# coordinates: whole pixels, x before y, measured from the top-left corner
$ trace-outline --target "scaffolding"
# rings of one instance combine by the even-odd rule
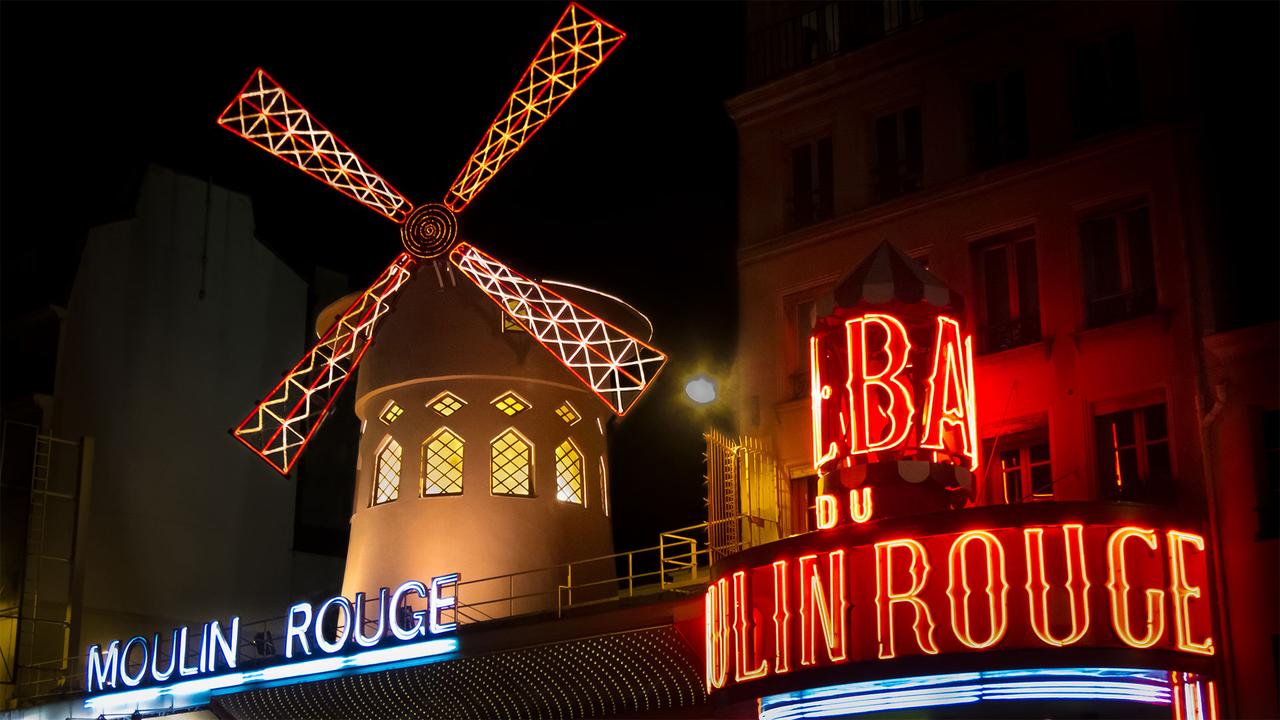
[[[709,548],[712,561],[726,557],[743,549],[791,536],[790,486],[781,475],[768,443],[761,439],[743,436],[735,440],[713,428],[705,434]]]
[[[76,546],[92,455],[92,438],[74,442],[43,433],[38,426],[5,420],[0,438],[0,486],[5,491],[4,567],[0,569],[0,681],[0,707],[10,708],[42,698],[74,691],[75,666],[73,649],[77,643],[79,579]]]

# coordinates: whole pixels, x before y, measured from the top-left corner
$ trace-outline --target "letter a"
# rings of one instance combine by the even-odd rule
[[[928,379],[927,396],[923,418],[921,447],[945,451],[944,438],[945,426],[958,426],[962,447],[949,449],[964,455],[969,461],[970,471],[978,468],[978,454],[975,447],[976,429],[976,418],[974,406],[971,338],[962,338],[959,324],[953,319],[939,316],[932,371]]]

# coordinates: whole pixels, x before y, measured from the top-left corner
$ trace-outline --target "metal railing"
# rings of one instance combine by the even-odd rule
[[[658,544],[645,548],[589,558],[562,564],[462,582],[457,587],[456,619],[461,625],[556,611],[558,618],[568,609],[617,601],[642,595],[681,592],[706,582],[714,558],[707,539],[719,526],[734,527],[744,524],[760,527],[777,522],[767,519],[739,515],[710,523],[705,522],[661,533]],[[750,533],[736,541],[735,549],[745,549],[758,534]]]

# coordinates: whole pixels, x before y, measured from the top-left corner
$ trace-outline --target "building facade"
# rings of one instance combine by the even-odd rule
[[[818,320],[831,312],[837,281],[883,241],[895,245],[969,300],[961,318],[973,329],[975,393],[982,466],[978,473],[977,506],[1051,502],[1128,503],[1193,511],[1211,538],[1222,701],[1232,714],[1267,716],[1276,714],[1275,514],[1274,419],[1277,405],[1275,323],[1235,329],[1214,304],[1234,290],[1214,276],[1226,240],[1215,222],[1204,155],[1214,152],[1197,121],[1196,17],[1184,8],[1152,5],[890,3],[754,4],[749,7],[750,73],[758,84],[728,103],[740,135],[740,384],[748,388],[738,412],[742,431],[772,438],[791,481],[796,524],[812,528],[819,483],[813,468],[808,339]]]

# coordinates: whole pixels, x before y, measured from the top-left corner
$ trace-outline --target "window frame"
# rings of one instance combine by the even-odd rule
[[[1037,225],[1032,223],[975,239],[970,244],[970,257],[973,285],[974,312],[979,338],[979,355],[986,355],[1035,344],[1044,341],[1041,284],[1039,236]],[[1008,327],[1017,329],[1018,341],[1001,347],[994,347],[992,343],[990,309],[987,299],[988,278],[985,267],[985,254],[997,247],[1005,248],[1005,269],[1009,308]],[[1018,245],[1028,242],[1035,256],[1032,269],[1036,296],[1034,312],[1034,339],[1029,339],[1026,330],[1028,319],[1023,317],[1023,306],[1028,303],[1023,296],[1019,271]]]
[[[812,325],[801,339],[797,313],[802,305],[813,302],[815,320],[821,317],[821,307],[828,298],[834,306],[834,292],[836,288],[836,278],[831,278],[819,284],[783,295],[782,300],[784,331],[787,337],[786,354],[783,367],[789,368],[783,381],[785,383],[783,396],[791,400],[799,399],[808,396],[809,357],[807,342],[811,335]]]
[[[884,203],[922,190],[925,185],[924,151],[925,142],[923,102],[921,98],[914,98],[896,104],[879,108],[869,113],[868,132],[869,136],[870,182],[874,204]],[[882,120],[893,116],[895,124],[895,191],[889,194],[883,192],[885,185],[882,176],[880,150],[880,125]],[[919,167],[915,169],[914,179],[908,150],[906,112],[915,109],[919,116]]]
[[[369,508],[390,504],[399,500],[399,494],[400,484],[403,479],[404,468],[403,459],[403,446],[389,432],[379,443],[374,455],[372,482]],[[378,501],[381,471],[383,464],[384,453],[394,444],[398,450],[397,457],[399,465],[396,475],[396,481],[394,491],[394,496],[380,502]]]
[[[512,426],[509,426],[501,431],[489,441],[490,456],[489,469],[489,482],[490,496],[497,497],[530,498],[536,497],[536,448],[534,444],[528,437]],[[528,480],[529,492],[524,494],[496,492],[494,486],[494,444],[509,433],[513,434],[522,440],[528,449],[528,457],[526,466],[528,470]]]
[[[556,488],[556,501],[569,505],[577,505],[585,509],[587,508],[587,490],[588,486],[585,455],[572,437],[567,437],[564,441],[556,446],[554,453]],[[559,468],[560,460],[560,451],[567,445],[577,456],[576,462],[579,472],[578,501],[561,499],[561,473]]]
[[[1149,396],[1123,403],[1095,403],[1090,420],[1090,433],[1092,437],[1094,481],[1094,493],[1099,500],[1114,502],[1131,502],[1143,504],[1160,504],[1158,498],[1172,498],[1176,488],[1178,475],[1172,422],[1167,395],[1157,397]],[[1133,424],[1133,444],[1137,477],[1137,490],[1128,493],[1104,491],[1104,486],[1108,485],[1103,469],[1105,463],[1111,462],[1113,457],[1103,458],[1101,452],[1101,439],[1098,434],[1099,420],[1104,417],[1124,413]],[[1168,482],[1170,486],[1164,493],[1152,484],[1149,451],[1150,446],[1163,443],[1168,455]],[[1164,437],[1153,439],[1147,436],[1145,410],[1158,406],[1163,408],[1165,431]],[[1112,453],[1127,449],[1129,445],[1118,447],[1112,444]]]
[[[379,420],[388,427],[398,420],[405,412],[405,408],[397,403],[394,399],[388,399],[384,404],[382,409],[378,416]],[[386,417],[391,414],[390,420]]]
[[[444,390],[439,393],[426,402],[425,406],[437,415],[441,417],[447,418],[460,411],[468,405],[468,402],[449,390]],[[446,414],[434,406],[447,398],[457,401],[459,403],[458,407],[452,409]]]
[[[420,451],[419,498],[458,496],[462,495],[465,489],[465,483],[466,441],[464,437],[447,426],[443,425],[421,442]],[[460,459],[458,486],[458,490],[453,492],[427,493],[428,449],[429,444],[446,431],[461,443],[461,449],[458,454]]]
[[[784,163],[787,181],[784,185],[785,190],[784,205],[784,225],[787,232],[798,230],[825,222],[835,217],[835,173],[836,147],[834,134],[828,126],[814,132],[792,139],[785,144]],[[807,217],[801,217],[798,190],[795,181],[796,177],[795,156],[802,148],[808,150],[809,174]],[[825,141],[828,147],[827,157],[829,176],[827,184],[823,187],[822,145]]]
[[[1150,195],[1144,193],[1093,206],[1076,214],[1075,221],[1076,247],[1079,259],[1083,326],[1086,330],[1104,327],[1156,314],[1161,307],[1160,254],[1157,247],[1153,207]],[[1121,318],[1108,321],[1094,320],[1090,309],[1095,303],[1120,298],[1136,298],[1139,292],[1147,292],[1145,288],[1140,291],[1134,288],[1133,262],[1128,214],[1141,208],[1145,208],[1150,261],[1151,293],[1151,309],[1147,311],[1126,311]],[[1087,248],[1084,230],[1085,224],[1108,218],[1113,221],[1115,228],[1117,262],[1122,292],[1105,296],[1099,294],[1096,288],[1091,292],[1090,284],[1096,284],[1097,279],[1092,276],[1091,262],[1092,256]]]
[[[490,401],[489,405],[502,414],[510,418],[513,418],[533,409],[533,404],[512,389],[509,389],[504,391]],[[508,396],[511,396],[524,407],[514,412],[508,412],[497,405]]]
[[[1049,425],[1042,416],[1037,423],[1010,429],[983,440],[982,445],[984,456],[981,460],[988,465],[983,477],[985,482],[993,488],[987,492],[996,504],[1017,504],[1052,501],[1057,497],[1052,435]],[[999,455],[1017,450],[1019,463],[1014,467],[1019,473],[1019,497],[1015,500],[1009,500],[1007,472]],[[1037,493],[1033,471],[1037,467],[1049,466],[1049,493]],[[1047,459],[1040,461],[1033,460],[1031,452],[1032,448],[1043,444],[1049,453]],[[993,482],[993,472],[999,472],[998,482]]]

